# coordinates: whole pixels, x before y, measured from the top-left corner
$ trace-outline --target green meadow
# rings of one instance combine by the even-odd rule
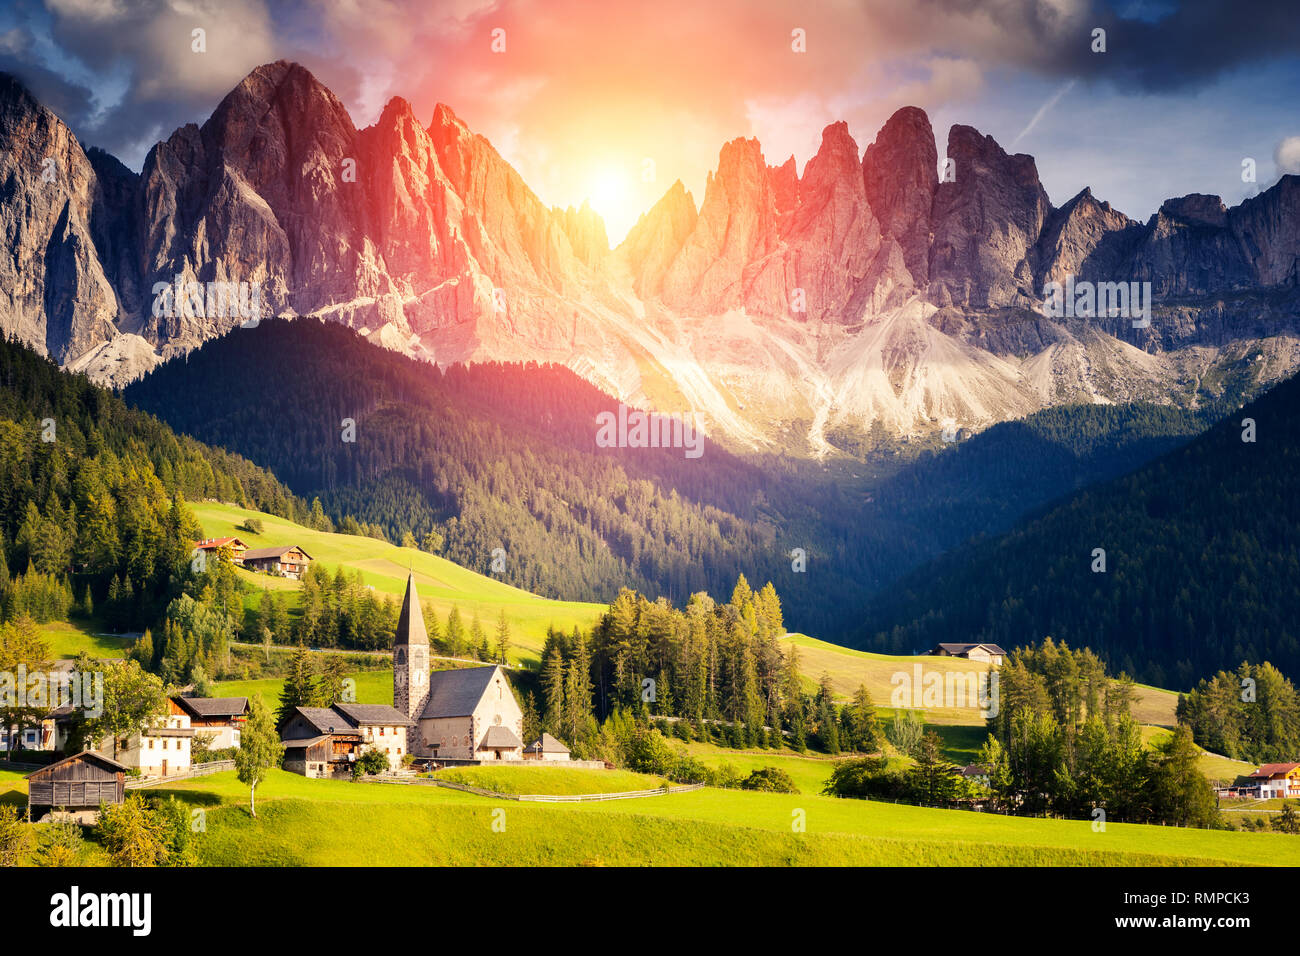
[[[433,776],[439,780],[471,786],[503,794],[569,795],[590,794],[623,793],[659,788],[670,784],[662,778],[623,770],[607,770],[577,767],[563,768],[530,766],[510,767],[481,766],[477,767],[451,768],[438,771]]]
[[[94,623],[81,620],[68,622],[52,621],[39,626],[42,636],[49,646],[49,652],[52,659],[72,659],[84,651],[94,658],[109,659],[124,657],[132,644],[128,638],[96,633]]]
[[[964,674],[981,674],[989,671],[989,665],[958,658],[945,657],[884,655],[847,648],[801,634],[791,633],[782,638],[783,643],[797,649],[801,671],[807,680],[818,681],[827,674],[834,693],[847,698],[860,686],[866,686],[877,706],[888,708],[896,688],[895,675],[902,673],[914,678],[916,664],[921,664],[923,675],[932,672]],[[1170,727],[1176,724],[1177,693],[1143,685],[1134,685],[1133,714],[1138,723]],[[975,707],[927,709],[927,721],[936,724],[972,724],[982,722]]]
[[[284,683],[283,677],[247,680],[214,682],[213,696],[251,698],[261,696],[263,701],[274,708],[279,701]],[[390,668],[382,670],[354,672],[346,675],[356,682],[356,702],[363,704],[393,704],[393,685],[392,672]]]
[[[711,789],[619,801],[555,804],[521,804],[434,787],[312,780],[276,771],[259,790],[257,820],[247,813],[247,792],[229,772],[174,784],[161,791],[206,809],[206,831],[201,840],[204,863],[215,865],[725,865],[1300,865],[1300,837],[1117,824],[1098,834],[1088,821],[1040,820],[824,797],[813,794],[784,795]],[[553,787],[573,786],[561,778],[576,772],[566,768],[517,768],[560,775]],[[516,768],[490,768],[500,774]]]

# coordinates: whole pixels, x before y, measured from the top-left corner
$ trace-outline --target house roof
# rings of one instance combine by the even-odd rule
[[[1004,656],[1006,652],[998,645],[989,643],[939,643],[935,648],[946,650],[949,654],[958,655],[967,653],[972,649],[981,647],[986,649],[991,653],[995,655]]]
[[[413,726],[414,722],[391,705],[373,704],[337,703],[331,708],[340,712],[355,726],[393,725],[402,726]]]
[[[409,575],[400,611],[399,619],[394,639],[395,645],[428,644],[428,639],[412,571]]]
[[[307,738],[287,739],[282,740],[283,746],[287,749],[293,749],[308,748],[317,744],[331,739],[329,734],[325,734],[314,737]]]
[[[195,548],[202,550],[218,549],[222,547],[237,547],[246,548],[247,546],[242,540],[236,537],[221,537],[206,539],[199,541],[195,544]]]
[[[293,545],[286,545],[282,546],[246,550],[243,554],[244,561],[268,558],[277,558],[294,549],[300,550],[308,560],[312,560],[311,556],[299,546]]]
[[[99,763],[106,769],[113,771],[127,771],[127,767],[111,758],[97,752],[89,750],[84,750],[79,753],[50,764],[27,775],[28,779],[48,772],[55,768],[71,762],[84,760]]]
[[[386,725],[391,726],[413,726],[413,722],[395,708],[388,705],[369,705],[349,703],[338,703],[329,708],[307,707],[297,707],[296,711],[304,717],[313,728],[323,734],[354,735],[364,726]]]
[[[509,728],[503,725],[494,725],[489,727],[478,749],[510,749],[523,747],[521,741]]]
[[[304,717],[309,724],[321,734],[354,734],[357,728],[348,719],[345,715],[341,714],[332,708],[308,707],[295,707],[296,712]]]
[[[544,731],[539,738],[525,748],[527,753],[570,753],[569,749],[560,741]]]
[[[240,716],[246,713],[249,707],[248,698],[244,697],[210,698],[180,696],[172,698],[175,703],[195,716],[203,717]]]
[[[964,777],[988,776],[988,769],[981,765],[967,765],[961,769],[960,773]]]
[[[1249,775],[1251,779],[1265,779],[1277,776],[1283,776],[1289,774],[1300,767],[1300,763],[1272,763],[1261,765],[1258,770]]]
[[[435,671],[430,676],[430,691],[428,701],[421,716],[425,719],[436,718],[468,716],[472,714],[500,669],[496,665],[455,670]]]

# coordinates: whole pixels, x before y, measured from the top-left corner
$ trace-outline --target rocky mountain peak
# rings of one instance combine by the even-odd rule
[[[1148,223],[1136,223],[1085,189],[1056,211],[1047,200],[1031,156],[1012,155],[970,126],[952,127],[945,154],[955,161],[955,180],[938,183],[936,140],[925,112],[912,106],[894,112],[861,157],[845,123],[830,124],[800,179],[794,157],[770,167],[756,138],[724,143],[700,205],[677,180],[610,254],[603,222],[590,208],[548,208],[490,143],[440,103],[424,128],[401,97],[390,100],[376,124],[358,131],[339,100],[300,66],[280,61],[251,71],[202,126],[184,125],[151,151],[138,177],[104,153],[84,153],[69,129],[10,78],[0,77],[0,220],[12,247],[0,261],[0,324],[67,365],[119,383],[234,326],[242,315],[153,315],[151,290],[157,281],[254,283],[261,291],[262,314],[308,314],[357,327],[378,342],[439,363],[484,359],[562,362],[621,399],[645,403],[648,395],[698,412],[713,432],[754,448],[788,447],[826,454],[841,435],[924,432],[946,415],[975,427],[1065,400],[1169,400],[1171,382],[1216,375],[1252,347],[1267,354],[1259,374],[1275,378],[1300,366],[1296,320],[1300,262],[1300,178],[1289,176],[1230,210],[1217,197],[1194,195],[1168,201]],[[1034,314],[1043,281],[1068,274],[1105,280],[1151,280],[1158,318],[1140,339],[1121,324],[1060,324]],[[44,179],[45,160],[54,160],[56,177]]]
[[[695,227],[698,215],[693,196],[678,179],[673,184],[648,212],[642,215],[619,246],[617,252],[627,263],[632,273],[634,290],[643,298],[652,298],[660,295],[664,274]]]
[[[775,249],[778,242],[776,196],[758,139],[736,138],[721,147],[717,172],[708,177],[705,195],[693,230],[664,276],[662,291],[665,303],[714,315],[742,305],[747,296],[746,268]]]
[[[792,154],[780,167],[768,166],[768,172],[778,213],[783,216],[793,211],[798,204],[799,182],[795,158]]]
[[[582,205],[577,208],[570,206],[563,210],[554,207],[552,212],[557,217],[575,255],[589,267],[595,268],[610,252],[607,233],[603,218],[591,208],[588,201],[584,199]]]
[[[1160,207],[1160,213],[1188,224],[1199,224],[1223,229],[1227,224],[1227,208],[1218,195],[1190,194],[1185,196],[1166,200]]]
[[[918,286],[923,288],[928,279],[931,207],[937,183],[937,151],[933,131],[926,112],[916,107],[904,107],[895,112],[880,130],[874,142],[868,146],[862,160],[862,172],[867,200],[883,231],[898,243],[906,266]]]
[[[936,304],[987,309],[1012,306],[1032,307],[1037,298],[1033,278],[1036,263],[1030,258],[1052,206],[1039,180],[1033,158],[1024,154],[1008,155],[994,139],[968,126],[956,125],[950,130],[946,157],[955,163],[955,181],[938,183],[932,208],[933,242],[930,253],[930,293]]]

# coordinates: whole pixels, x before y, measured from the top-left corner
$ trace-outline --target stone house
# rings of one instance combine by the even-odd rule
[[[328,708],[298,707],[284,725],[281,734],[286,751],[284,769],[312,777],[350,777],[356,760],[367,751],[376,750],[386,754],[390,769],[398,769],[408,751],[407,734],[412,722],[396,709],[387,705],[365,705],[349,703],[338,703]]]

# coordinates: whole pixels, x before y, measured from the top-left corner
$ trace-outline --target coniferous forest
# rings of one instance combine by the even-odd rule
[[[945,640],[990,641],[1015,647],[1032,634],[1052,635],[1071,644],[1090,646],[1116,669],[1158,686],[1186,688],[1219,669],[1268,660],[1288,674],[1300,669],[1300,637],[1295,616],[1300,598],[1300,382],[1291,378],[1186,445],[1121,478],[1088,489],[1020,524],[1010,533],[960,549],[916,571],[872,603],[855,643],[875,651],[906,652]]]
[[[125,630],[159,618],[188,575],[191,549],[201,530],[185,505],[186,500],[220,499],[292,518],[306,515],[306,506],[270,473],[235,454],[180,436],[152,416],[127,407],[122,400],[80,376],[69,375],[22,344],[0,341],[0,556],[4,560],[5,618],[27,615],[38,621],[64,619],[73,602],[99,607]]]
[[[1206,415],[1150,405],[1053,408],[1022,421],[1003,423],[956,445],[913,449],[887,459],[822,465],[775,456],[741,455],[707,441],[703,458],[686,459],[679,450],[595,448],[595,416],[618,403],[564,368],[489,363],[440,369],[376,347],[336,324],[276,321],[232,332],[162,366],[126,390],[126,400],[209,443],[229,448],[270,469],[304,499],[321,498],[324,520],[411,542],[486,574],[498,547],[505,553],[504,579],[545,596],[608,602],[625,586],[682,605],[696,592],[725,593],[740,574],[773,582],[782,592],[788,626],[834,640],[856,633],[867,618],[866,599],[908,570],[976,536],[1001,532],[1022,514],[1092,481],[1115,476],[1177,446],[1204,428]],[[1040,639],[1031,628],[1018,640]]]

